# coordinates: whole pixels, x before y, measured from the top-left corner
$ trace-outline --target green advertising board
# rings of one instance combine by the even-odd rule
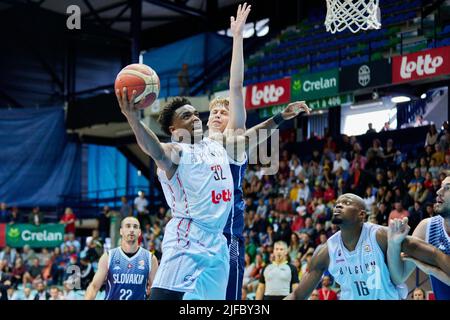
[[[61,245],[64,240],[65,226],[61,224],[43,224],[39,226],[28,224],[14,224],[6,226],[6,242],[8,246],[17,248],[18,247],[22,247],[28,245],[33,248],[54,247]]]
[[[351,94],[343,94],[345,95],[341,95],[323,98],[310,101],[307,101],[308,106],[312,109],[310,110],[324,109],[339,106],[343,104],[352,103],[354,102],[354,96]]]
[[[297,75],[292,76],[291,85],[291,101],[305,100],[306,101],[316,100],[320,98],[338,95],[339,89],[339,73],[338,69],[333,69],[321,72]]]

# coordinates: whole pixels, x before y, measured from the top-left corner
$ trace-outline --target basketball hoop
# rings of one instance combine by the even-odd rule
[[[355,33],[361,30],[376,29],[381,28],[380,17],[379,0],[326,0],[327,4],[327,12],[325,22],[326,31],[333,33],[340,32],[347,28],[353,33]]]

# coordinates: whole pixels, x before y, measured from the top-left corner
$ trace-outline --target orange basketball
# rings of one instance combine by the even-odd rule
[[[160,89],[160,81],[156,72],[148,66],[143,64],[130,64],[121,70],[118,74],[115,81],[115,90],[119,89],[122,94],[123,88],[127,87],[128,100],[130,100],[134,89],[137,91],[134,103],[137,108],[142,109],[149,107],[158,97]]]

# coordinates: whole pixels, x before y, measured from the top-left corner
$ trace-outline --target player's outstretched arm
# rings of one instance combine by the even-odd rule
[[[404,255],[403,260],[412,263],[425,273],[431,275],[435,277],[439,280],[443,282],[447,285],[450,286],[450,277],[444,272],[440,269],[413,258]]]
[[[244,133],[246,120],[246,113],[242,91],[243,90],[244,68],[243,41],[243,33],[246,20],[252,7],[245,2],[243,5],[239,5],[236,16],[230,18],[230,29],[233,36],[233,40],[232,57],[230,71],[230,118],[226,129],[233,129],[228,131],[234,132],[232,130],[241,129]]]
[[[136,91],[134,91],[130,100],[128,102],[127,89],[125,86],[122,93],[118,90],[116,90],[116,96],[122,112],[127,119],[136,137],[138,144],[142,150],[152,158],[160,169],[167,172],[175,171],[176,166],[171,159],[171,154],[174,150],[172,145],[161,143],[156,134],[143,123],[139,118],[139,112],[133,102],[136,96]]]
[[[271,131],[277,128],[283,121],[290,120],[294,118],[303,112],[310,113],[311,111],[304,101],[297,101],[289,104],[282,112],[275,116],[247,130],[245,134],[248,142],[247,147],[249,154],[261,143],[268,139],[273,132]],[[260,135],[261,129],[267,130],[267,134],[263,135]]]
[[[98,269],[92,281],[89,285],[86,291],[85,296],[85,300],[93,300],[95,299],[98,292],[102,286],[107,276],[108,270],[108,254],[104,253],[101,257],[98,264]]]
[[[311,259],[311,263],[310,270],[304,274],[300,282],[293,292],[284,299],[287,300],[304,300],[308,299],[312,292],[317,286],[320,281],[323,274],[329,266],[329,260],[328,249],[327,245],[325,245],[316,252]]]
[[[380,229],[377,239],[382,246],[383,246],[387,238],[387,261],[392,281],[397,285],[404,283],[415,269],[417,265],[412,261],[406,260],[401,258],[402,246],[404,241],[408,238],[407,235],[410,229],[408,225],[408,218],[404,218],[403,220],[398,219],[390,220],[388,228]],[[425,234],[427,225],[427,220],[422,220],[415,230],[412,236],[420,241],[425,238]]]

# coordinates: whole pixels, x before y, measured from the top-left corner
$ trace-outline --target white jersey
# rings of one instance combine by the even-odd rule
[[[385,261],[385,256],[378,244],[376,237],[376,232],[381,226],[369,223],[364,223],[360,237],[356,247],[354,251],[349,252],[343,244],[340,230],[327,241],[330,262],[329,265],[329,272],[340,285],[341,289],[340,299],[345,300],[398,300],[402,298],[399,290],[391,280],[389,271]]]
[[[206,137],[201,142],[194,144],[175,143],[182,148],[182,153],[179,165],[173,177],[169,181],[164,171],[158,169],[157,173],[162,186],[166,201],[172,212],[172,216],[179,218],[189,219],[206,231],[215,232],[222,232],[233,204],[233,180],[226,151],[222,145],[217,142]]]

